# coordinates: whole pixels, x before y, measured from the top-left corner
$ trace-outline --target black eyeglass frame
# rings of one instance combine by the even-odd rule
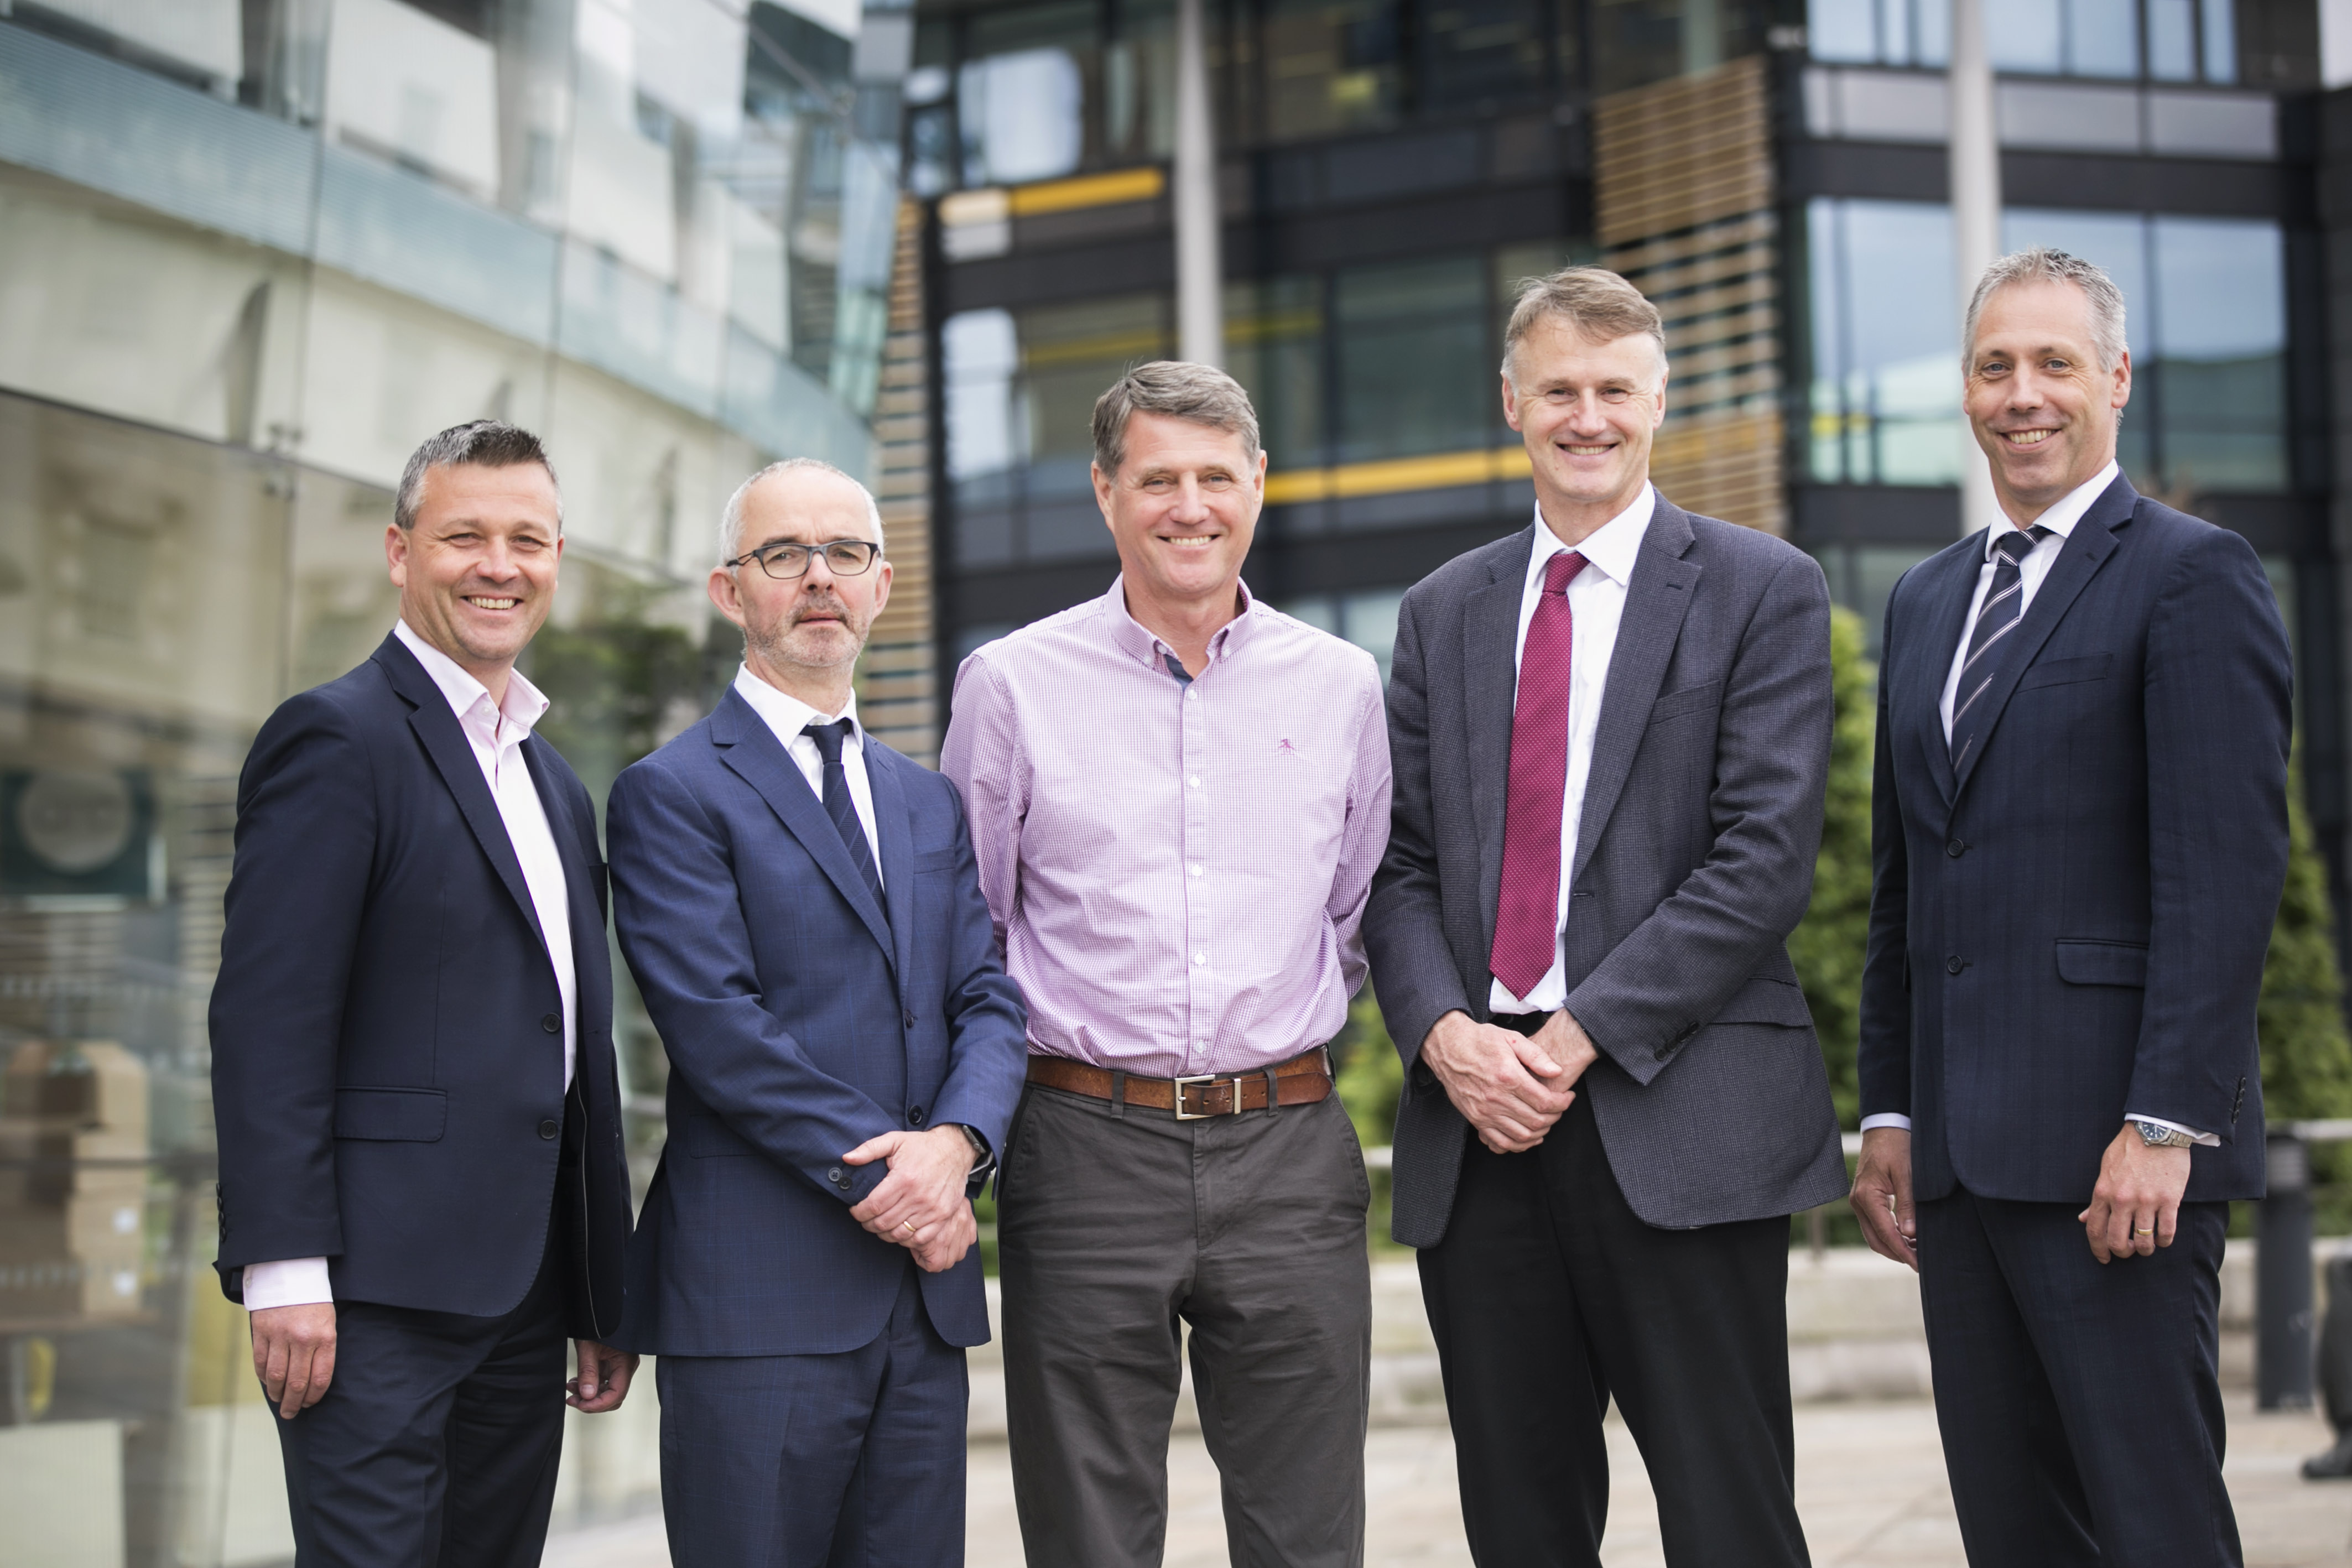
[[[766,575],[777,580],[793,580],[806,575],[811,561],[819,551],[824,553],[830,573],[836,577],[856,577],[867,572],[880,557],[882,547],[874,541],[859,539],[835,539],[814,544],[776,540],[720,564],[730,570],[748,561],[756,561]],[[832,552],[846,549],[863,554],[860,564],[846,569],[835,563]],[[791,552],[799,552],[801,563],[798,570],[780,571],[773,563],[786,559]]]

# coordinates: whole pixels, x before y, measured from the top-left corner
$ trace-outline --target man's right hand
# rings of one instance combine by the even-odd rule
[[[1883,1256],[1917,1270],[1916,1226],[1911,1180],[1910,1130],[1883,1126],[1865,1131],[1850,1201],[1869,1246]]]
[[[1496,1153],[1520,1153],[1535,1147],[1574,1100],[1574,1090],[1554,1083],[1566,1070],[1531,1039],[1494,1025],[1477,1023],[1457,1009],[1442,1016],[1423,1039],[1420,1055],[1485,1145]]]
[[[315,1302],[259,1310],[250,1314],[254,1364],[268,1398],[288,1420],[324,1397],[333,1376],[337,1341],[336,1310],[332,1302]]]

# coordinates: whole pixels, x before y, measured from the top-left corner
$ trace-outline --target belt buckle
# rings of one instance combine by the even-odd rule
[[[1205,1074],[1188,1077],[1177,1077],[1172,1080],[1174,1118],[1179,1121],[1210,1119],[1217,1115],[1230,1113],[1209,1111],[1191,1113],[1185,1109],[1185,1092],[1188,1086],[1213,1084],[1220,1081],[1221,1075]],[[1234,1110],[1238,1110],[1238,1095],[1236,1092]]]

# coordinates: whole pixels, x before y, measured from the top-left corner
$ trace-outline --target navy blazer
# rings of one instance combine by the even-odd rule
[[[1861,1111],[1910,1115],[1915,1195],[1933,1200],[1959,1185],[1984,1197],[2079,1204],[2090,1199],[2103,1153],[2131,1112],[2220,1134],[2223,1145],[2193,1151],[2189,1200],[2250,1199],[2263,1191],[2263,1148],[2255,1004],[2287,861],[2286,772],[2291,733],[2289,648],[2270,581],[2244,538],[2139,496],[2120,476],[2076,525],[2038,590],[1983,696],[1982,739],[1955,774],[1938,706],[1985,554],[1981,534],[1963,539],[1904,574],[1886,609],[1874,802],[1874,887],[1861,1009]]]
[[[486,1317],[520,1304],[545,1256],[565,1114],[560,991],[522,872],[475,754],[441,689],[397,636],[389,636],[365,664],[279,706],[256,737],[239,780],[234,865],[210,1016],[221,1237],[217,1263],[229,1299],[241,1301],[243,1265],[324,1255],[337,1298]],[[563,1207],[581,1231],[563,1239],[568,1333],[605,1339],[619,1329],[629,1202],[611,1019],[604,879],[589,796],[557,751],[534,735],[522,747],[565,872],[575,968],[583,1186]]]
[[[1025,1016],[1017,987],[1001,967],[960,800],[951,783],[866,736],[864,748],[888,911],[878,908],[819,798],[766,724],[731,687],[710,716],[622,774],[610,795],[609,828],[619,941],[669,1055],[668,1140],[630,1249],[628,1349],[648,1354],[710,1356],[825,1354],[858,1348],[881,1333],[908,1262],[905,1249],[865,1232],[849,1213],[887,1174],[883,1162],[845,1166],[843,1154],[883,1133],[953,1123],[972,1126],[1000,1151],[1025,1073]],[[978,1249],[950,1270],[920,1277],[932,1326],[952,1345],[985,1343],[989,1332]]]

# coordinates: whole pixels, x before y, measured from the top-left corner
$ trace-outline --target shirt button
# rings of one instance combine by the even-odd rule
[[[1190,874],[1196,878],[1203,875],[1203,867],[1197,863],[1190,866]]]
[[[1188,685],[1185,695],[1188,701],[1197,701],[1197,690]]]
[[[559,1015],[551,1013],[543,1016],[541,1024],[543,1031],[551,1034],[561,1033],[562,1024]]]
[[[1199,952],[1192,956],[1195,966],[1204,966],[1206,962],[1206,956],[1204,952]]]
[[[551,1140],[557,1136],[560,1130],[559,1123],[552,1119],[544,1119],[539,1124],[538,1132],[542,1139]]]
[[[1200,776],[1195,775],[1188,778],[1187,782],[1189,787],[1196,789],[1200,786]]]

